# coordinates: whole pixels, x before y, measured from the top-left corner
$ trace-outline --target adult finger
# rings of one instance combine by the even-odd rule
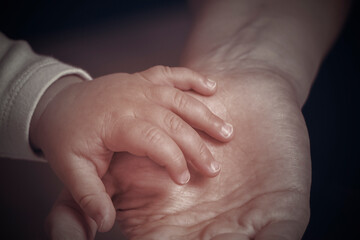
[[[95,166],[92,161],[79,154],[72,154],[62,158],[61,161],[52,161],[52,163],[56,162],[61,164],[53,165],[53,169],[57,172],[59,176],[71,193],[74,199],[83,211],[96,222],[98,226],[98,230],[102,232],[110,230],[114,223],[116,213],[109,195],[106,193],[105,188],[98,174]]]
[[[178,184],[185,184],[189,181],[190,177],[185,158],[181,150],[175,142],[160,128],[148,122],[130,117],[119,119],[118,124],[114,123],[114,128],[107,132],[105,138],[105,145],[112,151],[117,152],[126,151],[138,156],[146,156],[161,166],[166,168],[171,178]]]
[[[231,140],[233,136],[233,126],[229,123],[226,122],[211,112],[209,108],[198,100],[187,94],[179,90],[163,86],[156,87],[147,89],[146,95],[150,100],[172,111],[178,115],[183,119],[191,126],[205,132],[216,139],[220,141],[227,142]]]
[[[211,95],[215,93],[217,89],[217,85],[216,82],[190,69],[182,67],[155,66],[145,71],[138,73],[142,76],[148,80],[156,84],[163,85],[171,86],[183,90],[189,90],[191,89],[203,95]]]
[[[67,240],[68,239],[86,240],[95,238],[97,227],[96,223],[90,218],[86,216],[74,200],[71,195],[67,190],[63,190],[57,200],[45,222],[45,230],[49,239]]]
[[[179,147],[182,151],[188,161],[190,161],[197,170],[204,175],[212,177],[216,176],[220,170],[220,164],[215,161],[211,153],[198,133],[194,129],[178,116],[171,111],[167,109],[160,107],[153,107],[147,111],[143,112],[143,116],[146,120],[163,129],[174,141]]]
[[[257,234],[256,235],[255,240],[288,240],[301,239],[305,229],[302,224],[296,221],[287,221],[283,220],[285,221],[275,222],[271,223],[267,225]]]

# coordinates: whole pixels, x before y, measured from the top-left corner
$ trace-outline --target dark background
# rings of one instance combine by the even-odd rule
[[[113,72],[132,72],[150,67],[157,64],[170,65],[177,65],[190,25],[190,17],[185,1],[177,0],[142,0],[64,1],[36,0],[38,1],[0,1],[0,31],[14,39],[26,39],[37,53],[53,56],[63,61],[84,68],[94,77]],[[323,63],[308,100],[303,109],[310,135],[313,173],[311,196],[311,220],[303,239],[354,239],[358,234],[360,223],[360,144],[359,138],[360,108],[360,53],[359,4],[355,3],[351,8],[349,16],[341,34]],[[18,160],[0,159],[1,237],[5,239],[40,239],[44,237],[43,222],[61,188],[61,184],[46,164]],[[112,239],[121,234],[116,227],[110,233],[98,234],[96,239]]]

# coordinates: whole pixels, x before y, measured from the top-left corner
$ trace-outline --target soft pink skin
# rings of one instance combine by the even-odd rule
[[[164,170],[153,162],[145,158],[134,157],[128,154],[115,154],[108,172],[102,179],[117,211],[117,219],[126,236],[132,239],[229,239],[233,240],[252,239],[300,239],[306,227],[309,216],[310,162],[308,135],[296,97],[288,83],[274,74],[258,71],[240,73],[237,78],[222,78],[217,93],[209,98],[196,96],[214,112],[226,120],[232,122],[236,131],[233,140],[227,144],[222,144],[202,134],[203,138],[216,159],[221,162],[222,170],[218,176],[211,179],[203,177],[195,171],[191,171],[192,176],[190,182],[183,186],[175,185]],[[88,231],[90,238],[96,233],[96,225],[82,227],[83,217],[76,223],[62,220],[76,213],[76,208],[66,208],[67,204],[72,204],[68,198],[63,197],[54,208],[48,220],[50,235],[65,234],[63,230],[74,233]]]
[[[196,96],[215,113],[234,125],[235,135],[231,142],[222,144],[202,135],[216,160],[221,162],[222,170],[218,176],[211,179],[205,178],[193,170],[190,182],[184,186],[175,185],[169,178],[165,171],[147,159],[122,154],[114,156],[109,172],[103,179],[107,190],[118,210],[117,218],[125,234],[132,239],[188,239],[237,240],[248,239],[265,240],[300,239],[308,222],[309,215],[310,161],[309,140],[301,109],[309,93],[312,82],[324,56],[334,40],[345,18],[347,5],[344,0],[300,1],[280,0],[276,1],[258,0],[203,0],[194,2],[195,17],[194,27],[184,55],[185,65],[217,81],[219,86],[216,94],[208,98]],[[62,221],[76,213],[76,208],[65,207],[74,204],[64,195],[53,210],[48,222],[51,235],[61,234],[70,229],[84,233],[85,228],[91,238],[97,229],[91,224],[84,228],[78,224],[85,220],[78,217],[78,223]]]
[[[216,163],[211,153],[193,127],[200,129],[220,141],[231,141],[232,135],[224,136],[220,133],[225,122],[214,114],[203,104],[182,90],[188,90],[192,89],[201,94],[210,95],[216,93],[216,85],[208,86],[209,80],[201,75],[185,68],[173,68],[158,66],[132,75],[123,73],[108,75],[88,82],[74,83],[66,87],[53,97],[37,122],[33,124],[31,139],[33,144],[41,149],[51,166],[70,191],[75,200],[86,214],[96,221],[100,231],[108,231],[112,226],[115,219],[115,210],[101,180],[108,168],[114,152],[129,152],[138,156],[146,156],[158,164],[165,167],[172,180],[179,184],[185,184],[189,179],[187,162],[196,168],[199,173],[208,177],[214,177],[219,173],[220,168],[212,169],[211,165]]]

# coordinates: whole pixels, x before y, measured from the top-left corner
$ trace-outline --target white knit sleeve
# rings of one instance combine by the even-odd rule
[[[49,86],[58,79],[66,75],[73,74],[77,75],[86,81],[92,78],[84,71],[60,62],[52,58],[36,55],[31,49],[27,43],[23,41],[13,41],[9,39],[0,32],[0,157],[35,160],[43,161],[45,160],[35,154],[29,143],[29,131],[31,119],[37,105],[41,97]]]

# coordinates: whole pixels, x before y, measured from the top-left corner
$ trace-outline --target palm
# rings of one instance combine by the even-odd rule
[[[170,239],[170,235],[177,239],[254,239],[261,239],[265,236],[269,239],[297,239],[301,237],[307,223],[310,176],[310,162],[307,132],[299,109],[288,92],[286,87],[273,76],[260,74],[242,74],[241,81],[233,79],[223,80],[216,95],[210,98],[197,96],[216,113],[233,123],[235,127],[235,138],[227,144],[221,144],[203,135],[216,159],[222,163],[221,175],[212,179],[204,178],[193,171],[191,181],[185,186],[174,185],[165,170],[145,158],[139,158],[126,154],[116,154],[112,162],[109,171],[103,180],[118,212],[117,219],[126,235],[135,239]]]
[[[306,224],[308,215],[308,197],[310,177],[308,139],[306,129],[299,110],[278,82],[269,84],[265,84],[259,81],[270,81],[271,76],[255,76],[248,73],[246,84],[235,84],[234,80],[229,80],[219,87],[219,91],[213,98],[201,98],[215,113],[230,120],[236,127],[236,137],[230,143],[220,144],[208,138],[207,141],[216,159],[222,162],[222,170],[220,175],[213,179],[206,179],[193,172],[191,182],[186,186],[177,186],[171,182],[165,171],[146,159],[136,158],[129,155],[116,155],[111,170],[105,178],[105,182],[116,179],[121,191],[113,191],[109,184],[110,193],[114,194],[115,206],[118,210],[118,219],[123,230],[130,236],[140,236],[145,233],[149,239],[152,234],[156,240],[161,236],[184,235],[184,239],[198,238],[232,232],[239,234],[235,239],[241,236],[245,239],[253,238],[265,225],[279,223],[278,228],[285,224],[288,229],[292,224],[296,227],[291,230],[294,237],[299,238]]]

